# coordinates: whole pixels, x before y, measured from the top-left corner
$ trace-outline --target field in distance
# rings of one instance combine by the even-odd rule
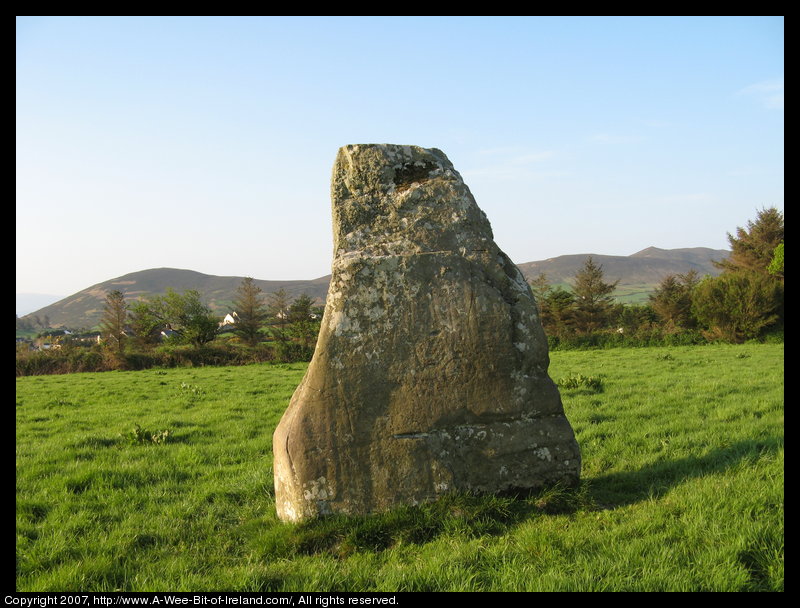
[[[274,513],[271,435],[307,365],[256,365],[23,377],[17,379],[16,424],[16,585],[18,591],[207,590],[268,591],[327,590],[437,591],[520,590],[770,591],[784,589],[783,344],[749,344],[553,352],[550,374],[560,385],[567,415],[575,429],[583,453],[583,483],[579,491],[552,490],[524,498],[455,495],[432,504],[370,517],[337,517],[301,525],[281,524]]]

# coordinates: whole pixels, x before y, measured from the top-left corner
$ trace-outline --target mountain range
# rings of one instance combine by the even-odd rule
[[[707,275],[716,276],[722,272],[712,263],[727,258],[730,252],[726,250],[720,250],[700,247],[696,248],[662,249],[654,247],[649,247],[628,256],[615,256],[591,254],[579,254],[565,255],[540,261],[517,264],[526,279],[531,280],[544,273],[550,284],[568,286],[572,284],[575,275],[589,257],[593,258],[594,263],[602,266],[606,282],[619,281],[614,295],[617,300],[626,303],[644,303],[663,278],[671,274],[682,274],[694,269],[701,277]]]
[[[570,285],[573,278],[590,256],[596,264],[602,265],[606,282],[619,281],[615,295],[620,301],[631,303],[646,301],[647,297],[665,276],[695,270],[701,275],[718,275],[721,271],[712,263],[728,257],[729,251],[704,248],[663,249],[649,247],[629,256],[613,256],[593,254],[576,254],[517,264],[524,275],[529,281],[544,273],[550,284]],[[21,318],[47,317],[51,327],[92,328],[98,324],[102,316],[106,294],[113,290],[121,290],[129,301],[164,294],[169,287],[179,292],[191,289],[198,290],[207,304],[221,316],[231,312],[236,290],[244,277],[209,275],[190,270],[167,268],[157,268],[131,273],[96,284],[27,315]],[[310,280],[276,281],[253,279],[266,295],[283,289],[292,297],[305,293],[319,303],[324,303],[330,279],[329,275]]]

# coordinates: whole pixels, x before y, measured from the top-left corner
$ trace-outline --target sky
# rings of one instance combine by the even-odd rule
[[[439,148],[449,157],[491,222],[497,244],[517,263],[579,253],[629,255],[650,246],[728,248],[727,236],[769,206],[783,210],[784,19],[776,17],[16,17],[16,291],[67,296],[100,282],[144,269],[168,267],[269,280],[310,279],[329,274],[332,255],[329,175],[339,146],[358,143],[396,143]]]

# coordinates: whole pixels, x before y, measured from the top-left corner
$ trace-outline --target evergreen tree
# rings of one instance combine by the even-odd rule
[[[571,292],[559,286],[549,290],[538,302],[542,325],[547,335],[563,338],[573,331],[575,312],[575,296]]]
[[[728,272],[714,278],[707,278],[698,285],[694,292],[692,311],[696,318],[708,328],[707,336],[734,342],[739,342],[758,337],[763,330],[779,322],[782,318],[783,298],[783,287],[781,283],[766,275],[754,272]]]
[[[659,285],[649,298],[649,302],[665,329],[668,333],[692,328],[695,324],[691,311],[692,303],[692,292],[700,280],[697,271],[691,269],[688,273],[676,275],[669,275],[663,279]]]
[[[783,268],[784,215],[773,207],[758,212],[755,221],[748,221],[746,229],[738,226],[736,236],[728,234],[732,252],[729,258],[716,264],[724,270],[721,276],[704,280],[695,291],[692,310],[697,319],[705,326],[710,336],[736,342],[759,337],[764,330],[783,322],[784,309]]]
[[[575,307],[574,316],[576,329],[582,333],[590,333],[606,327],[611,318],[614,302],[610,295],[616,287],[619,280],[612,283],[605,283],[602,265],[596,265],[590,255],[583,267],[575,276],[575,283],[573,287],[573,292],[575,296]]]
[[[237,290],[234,302],[234,308],[237,318],[233,328],[233,333],[249,346],[255,346],[261,339],[260,331],[267,318],[267,311],[261,297],[262,291],[254,282],[251,277],[245,277]]]
[[[535,279],[528,281],[535,299],[538,305],[547,295],[552,289],[546,274],[541,272]],[[541,312],[541,306],[539,308]]]
[[[568,335],[573,330],[574,318],[575,298],[573,294],[560,286],[554,287],[550,284],[545,273],[540,273],[537,278],[529,281],[530,286],[536,302],[540,320],[546,335],[562,338]]]
[[[650,304],[639,305],[633,304],[624,305],[617,304],[614,318],[614,322],[620,333],[629,336],[635,336],[644,332],[649,332],[656,324],[658,318],[653,308]]]
[[[311,350],[319,331],[319,322],[313,310],[313,300],[306,294],[302,294],[294,300],[289,308],[289,331],[292,336],[300,340],[303,347],[307,352]]]
[[[784,215],[775,208],[771,207],[757,212],[756,221],[748,221],[747,228],[737,227],[736,237],[728,233],[728,238],[731,248],[731,255],[725,260],[716,264],[726,272],[747,271],[768,274],[768,269],[773,259],[776,247],[784,241]]]
[[[123,293],[118,290],[114,290],[107,293],[105,300],[104,312],[100,324],[101,333],[110,349],[120,354],[123,352],[126,338],[126,326],[128,314],[128,309]]]

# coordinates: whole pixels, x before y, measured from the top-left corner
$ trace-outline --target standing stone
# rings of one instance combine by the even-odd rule
[[[334,251],[331,281],[315,355],[273,436],[276,507],[281,520],[296,521],[334,513],[365,514],[404,504],[419,504],[451,491],[493,492],[536,488],[561,482],[575,486],[580,476],[580,450],[564,413],[558,390],[548,375],[548,346],[532,293],[520,271],[495,244],[489,222],[447,157],[440,150],[398,145],[348,145],[339,150],[332,176]]]

